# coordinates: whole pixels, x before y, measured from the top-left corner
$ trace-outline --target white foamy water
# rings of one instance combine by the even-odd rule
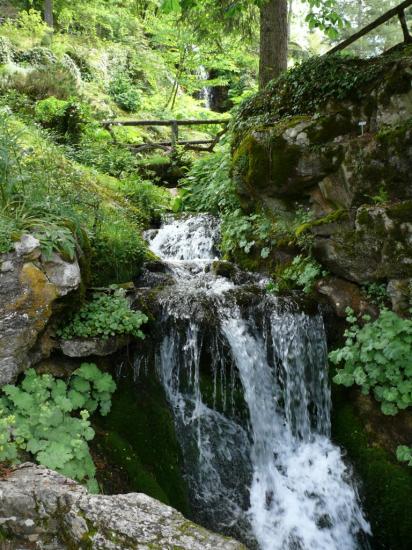
[[[162,312],[159,329],[161,335],[156,353],[156,367],[174,415],[177,435],[182,451],[194,518],[211,528],[240,538],[251,548],[259,547],[263,550],[354,550],[368,547],[367,536],[371,530],[363,515],[356,488],[340,451],[330,440],[330,390],[328,381],[326,339],[321,316],[301,313],[293,307],[261,292],[258,284],[255,289],[212,274],[211,265],[217,254],[219,224],[213,217],[205,215],[165,223],[150,239],[150,247],[169,267],[176,284],[159,297]],[[205,394],[205,376],[213,390]]]

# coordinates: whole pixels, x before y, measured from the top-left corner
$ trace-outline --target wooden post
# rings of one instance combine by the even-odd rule
[[[172,144],[172,148],[175,149],[177,144],[178,144],[179,135],[179,131],[177,121],[171,121],[172,138],[171,139]]]
[[[412,38],[409,32],[406,19],[404,10],[403,10],[398,13],[398,14],[404,37],[404,42],[409,44],[412,40]]]

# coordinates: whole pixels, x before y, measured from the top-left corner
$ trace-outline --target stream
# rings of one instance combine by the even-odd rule
[[[219,221],[207,214],[177,220],[167,219],[160,229],[147,232],[150,248],[163,262],[172,283],[165,286],[157,295],[159,311],[159,335],[154,358],[157,372],[173,414],[177,436],[183,455],[184,467],[194,519],[207,527],[242,540],[248,547],[266,550],[343,550],[369,548],[370,527],[362,511],[354,480],[339,448],[331,442],[331,400],[328,376],[326,339],[322,315],[304,313],[291,298],[279,298],[265,292],[266,278],[225,265],[229,273],[218,274]],[[144,355],[136,357],[135,368],[136,377],[144,366]]]

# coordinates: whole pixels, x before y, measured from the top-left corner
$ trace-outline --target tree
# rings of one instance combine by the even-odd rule
[[[55,28],[54,27],[53,5],[53,0],[44,0],[43,8],[44,14],[44,20],[51,29]]]
[[[198,13],[199,7],[207,7],[211,15],[208,20],[212,17],[216,25],[223,25],[222,29],[233,28],[239,33],[239,29],[233,22],[245,12],[252,14],[258,9],[260,13],[259,84],[262,89],[271,80],[277,77],[287,68],[288,54],[288,10],[289,0],[222,0],[218,3],[214,0],[162,0],[162,7],[165,12],[181,11],[185,17],[192,12]],[[329,36],[334,37],[338,34],[338,29],[343,27],[343,21],[335,9],[336,0],[304,0],[310,8],[306,19],[311,29],[317,27],[326,32]]]
[[[259,68],[259,87],[263,88],[273,79],[287,69],[288,57],[288,0],[269,0],[260,6],[260,45]]]

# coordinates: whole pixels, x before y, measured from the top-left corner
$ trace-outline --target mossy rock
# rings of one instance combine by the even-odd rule
[[[128,490],[132,492],[143,492],[177,509],[187,515],[189,508],[186,485],[182,475],[182,464],[180,450],[176,437],[173,419],[160,384],[152,371],[148,376],[142,376],[134,383],[131,377],[118,381],[118,388],[113,397],[111,411],[107,417],[98,420],[98,442],[107,458],[123,471],[127,479]]]
[[[284,120],[278,124],[255,129],[245,136],[243,140],[235,150],[233,155],[232,172],[236,191],[244,208],[251,208],[250,199],[257,201],[270,197],[280,198],[292,200],[302,196],[305,192],[323,179],[330,173],[337,169],[342,159],[341,147],[337,144],[320,144],[317,140],[326,138],[327,133],[323,134],[324,128],[319,121],[312,122],[305,117],[299,116]],[[311,132],[314,142],[310,139]]]
[[[367,516],[373,530],[373,548],[385,550],[409,550],[412,546],[412,532],[411,528],[412,514],[412,469],[402,466],[367,433],[363,424],[352,404],[348,401],[346,392],[339,390],[335,391],[333,415],[333,436],[335,441],[346,449],[349,457],[362,481],[360,490]]]
[[[412,200],[392,204],[377,206],[364,206],[351,213],[350,220],[340,223],[326,240],[323,236],[317,240],[315,249],[318,259],[324,263],[332,272],[345,278],[359,283],[389,279],[406,279],[412,277],[412,266],[410,260],[412,256]]]

